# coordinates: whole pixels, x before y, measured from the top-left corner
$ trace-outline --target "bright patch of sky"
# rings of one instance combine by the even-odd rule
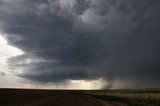
[[[15,47],[10,46],[7,42],[5,38],[1,33],[0,35],[0,74],[1,72],[0,77],[0,87],[8,87],[13,85],[14,84],[14,80],[16,80],[16,78],[14,78],[15,76],[11,74],[7,64],[7,59],[13,57],[13,56],[22,55],[23,53],[22,51]]]

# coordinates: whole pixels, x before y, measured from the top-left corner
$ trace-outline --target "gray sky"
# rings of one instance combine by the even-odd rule
[[[36,88],[38,86],[39,88],[76,89],[126,88],[155,88],[160,87],[160,42],[160,13],[160,0],[0,0],[0,59],[0,87]]]

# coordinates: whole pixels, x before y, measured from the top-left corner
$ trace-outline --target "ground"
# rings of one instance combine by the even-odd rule
[[[101,100],[88,95],[86,95],[80,91],[76,90],[27,90],[9,89],[1,89],[0,92],[0,106],[123,106],[125,105],[120,103],[114,102]]]

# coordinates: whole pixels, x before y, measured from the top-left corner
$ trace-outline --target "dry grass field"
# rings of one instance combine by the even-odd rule
[[[0,89],[0,106],[160,106],[160,90],[45,90],[19,89]]]
[[[12,89],[1,89],[0,92],[0,106],[124,106],[120,104],[122,103],[110,102],[106,102],[102,100],[89,96],[85,94],[81,93],[81,91],[75,90],[36,90]]]
[[[83,91],[83,93],[87,94],[94,97],[108,101],[115,101],[123,103],[129,106],[160,106],[160,90],[158,89],[146,89],[142,90],[104,90],[88,91]]]

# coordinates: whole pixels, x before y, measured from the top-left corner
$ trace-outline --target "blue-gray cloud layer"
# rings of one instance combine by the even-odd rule
[[[43,82],[55,82],[64,81],[70,79],[83,79],[90,80],[102,77],[109,81],[118,80],[127,80],[132,81],[134,87],[159,87],[160,83],[160,65],[160,48],[160,29],[160,4],[159,0],[106,0],[75,0],[74,5],[64,3],[57,0],[18,0],[14,1],[8,0],[0,0],[0,30],[5,33],[9,44],[19,48],[24,51],[23,55],[11,58],[8,62],[12,67],[19,67],[24,68],[24,73],[20,76],[31,80]],[[33,62],[25,62],[28,58]]]

